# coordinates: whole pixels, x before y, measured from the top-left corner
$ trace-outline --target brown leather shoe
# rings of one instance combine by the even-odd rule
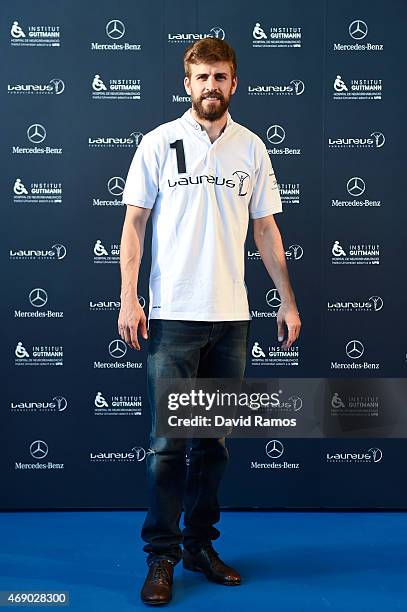
[[[167,560],[163,559],[159,559],[149,565],[149,570],[141,591],[141,598],[144,603],[152,605],[160,605],[168,603],[171,599],[172,591],[174,564]]]
[[[193,554],[184,548],[183,553],[183,567],[192,571],[198,571],[204,573],[207,579],[225,585],[233,586],[241,584],[241,576],[235,569],[227,565],[220,559],[219,555],[213,548],[211,544],[204,544],[198,552]]]

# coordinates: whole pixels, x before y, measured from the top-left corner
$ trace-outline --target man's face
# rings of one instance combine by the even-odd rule
[[[214,121],[222,117],[229,105],[231,96],[235,92],[237,85],[237,76],[232,80],[232,66],[227,62],[219,62],[211,64],[191,64],[191,78],[185,77],[184,84],[187,93],[191,96],[192,106],[198,117],[203,120]]]

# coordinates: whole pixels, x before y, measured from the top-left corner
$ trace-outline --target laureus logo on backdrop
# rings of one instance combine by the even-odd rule
[[[154,451],[150,449],[145,450],[142,446],[132,447],[129,451],[113,450],[102,450],[90,451],[89,456],[90,463],[122,463],[124,462],[129,463],[142,463],[148,455],[154,453]]]
[[[373,43],[368,40],[369,36],[369,30],[367,22],[359,18],[355,18],[347,26],[343,23],[343,33],[346,38],[347,42],[333,42],[333,50],[345,52],[350,51],[361,51],[359,52],[368,51],[383,51],[384,47],[383,43]]]
[[[30,443],[28,450],[30,456],[37,462],[33,463],[24,463],[20,461],[16,461],[14,466],[16,470],[33,469],[46,470],[60,469],[64,469],[64,463],[54,463],[51,461],[44,463],[39,462],[44,459],[48,456],[49,450],[47,442],[43,440],[37,439]]]
[[[301,260],[304,254],[303,246],[296,244],[292,244],[287,248],[285,252],[286,259],[288,262]],[[247,255],[248,261],[261,260],[261,254],[257,251],[252,251],[248,248]]]
[[[59,47],[61,42],[60,33],[60,26],[38,25],[31,25],[23,24],[17,20],[12,22],[10,31],[11,40],[10,41],[12,46],[25,47]]]
[[[263,47],[272,48],[280,47],[287,48],[301,47],[301,27],[295,26],[276,26],[272,25],[267,28],[262,22],[256,22],[253,27],[252,32],[252,46],[255,48]]]
[[[267,130],[266,134],[267,140],[274,147],[268,150],[268,155],[301,155],[301,148],[279,147],[275,146],[280,144],[284,141],[286,137],[286,132],[283,126],[275,124],[270,126]]]
[[[283,413],[290,413],[299,412],[303,406],[303,400],[301,397],[294,395],[287,396],[283,389],[277,389],[279,390],[269,395],[270,400],[267,405],[255,406],[257,407],[250,406],[251,409],[257,413],[277,413],[280,415]],[[296,422],[296,419],[291,420]]]
[[[263,342],[255,341],[252,346],[251,353],[251,366],[292,366],[299,365],[299,350],[298,346],[292,346],[287,350],[282,349],[280,345],[265,345]]]
[[[331,263],[337,265],[380,265],[380,248],[379,244],[355,244],[353,243],[347,244],[343,248],[343,243],[340,243],[339,240],[335,240],[331,249]]]
[[[47,260],[62,260],[65,258],[67,251],[66,247],[62,244],[53,244],[50,248],[46,249],[17,249],[19,250],[11,249],[9,250],[9,254],[10,260],[16,261],[27,260],[36,260],[40,261]]]
[[[139,369],[143,367],[143,362],[138,362],[124,361],[124,357],[127,355],[128,346],[122,339],[114,339],[109,342],[107,349],[108,354],[112,361],[94,361],[93,366],[94,369]],[[131,355],[136,352],[132,351]]]
[[[352,199],[338,200],[340,199],[332,199],[331,202],[332,207],[345,207],[358,208],[356,207],[368,208],[381,207],[381,200],[359,199],[365,193],[366,187],[366,183],[364,179],[358,176],[354,176],[349,178],[346,183],[346,190],[349,195],[352,196]]]
[[[102,392],[98,391],[95,396],[94,401],[94,415],[101,416],[115,416],[119,415],[140,416],[142,413],[143,400],[141,395],[111,395],[106,399]]]
[[[372,417],[378,416],[379,412],[379,396],[371,395],[360,395],[340,394],[336,392],[331,396],[331,416]]]
[[[99,238],[97,239],[94,245],[93,250],[94,257],[93,258],[93,263],[102,264],[108,264],[112,263],[116,264],[119,263],[120,257],[120,244],[110,244],[108,251]]]
[[[328,312],[378,312],[382,310],[384,304],[383,300],[380,296],[374,295],[366,299],[343,300],[331,301],[327,301],[327,308]]]
[[[282,203],[284,205],[286,204],[297,205],[301,204],[300,195],[300,183],[278,183],[278,186]]]
[[[47,131],[44,125],[37,123],[33,123],[27,127],[26,132],[27,140],[35,146],[24,147],[12,145],[12,154],[40,154],[51,155],[62,154],[62,147],[38,146],[44,142],[47,137]]]
[[[31,95],[36,94],[55,95],[59,95],[63,93],[65,89],[65,84],[63,80],[59,78],[52,78],[46,83],[39,83],[35,84],[31,83],[24,83],[7,84],[7,92],[13,95],[20,94]]]
[[[286,460],[280,460],[285,452],[284,444],[280,440],[272,439],[265,444],[265,454],[270,461],[265,462],[255,461],[250,461],[250,469],[300,469],[300,462],[290,462]]]
[[[127,42],[128,34],[127,34],[125,22],[119,19],[112,19],[106,23],[104,30],[105,40],[109,41],[111,42],[91,42],[90,47],[92,51],[141,51],[142,47],[140,43],[131,43]]]
[[[100,311],[116,311],[120,309],[121,304],[120,300],[89,300],[89,309],[91,312]],[[146,304],[146,300],[143,296],[139,295],[138,298],[141,307],[144,309]]]
[[[97,100],[126,100],[141,100],[141,79],[135,79],[124,78],[118,79],[103,79],[99,74],[95,74],[91,81],[92,99]]]
[[[326,452],[326,462],[331,463],[370,463],[368,464],[381,462],[383,455],[382,450],[378,448],[373,447],[365,451],[348,452],[344,451],[334,452]]]
[[[51,204],[56,203],[62,203],[62,183],[58,182],[38,182],[24,183],[18,176],[14,181],[13,188],[13,202],[17,204],[32,203],[38,204],[43,203]]]
[[[92,205],[95,206],[108,207],[115,206],[124,206],[121,197],[120,197],[123,193],[125,185],[125,181],[122,177],[118,176],[114,176],[109,178],[106,184],[106,191],[114,197],[110,199],[100,198],[92,198]]]
[[[279,83],[263,85],[259,84],[253,85],[249,83],[247,91],[248,95],[261,96],[299,96],[303,94],[305,90],[305,85],[303,81],[298,79],[293,79],[286,84]]]
[[[25,345],[22,341],[18,341],[15,348],[14,353],[15,358],[14,365],[19,366],[63,366],[63,346],[43,345]]]
[[[31,290],[28,295],[28,300],[33,310],[14,310],[14,318],[64,318],[64,312],[44,308],[48,302],[48,294],[45,289],[38,287]]]
[[[137,148],[141,141],[143,136],[143,133],[139,131],[134,131],[127,137],[88,137],[88,146],[91,148],[118,148],[133,147]]]
[[[382,148],[385,143],[385,137],[383,133],[378,131],[373,131],[375,132],[371,132],[369,136],[355,137],[344,137],[334,138],[328,137],[328,147],[333,148],[363,148],[378,149]]]
[[[354,338],[346,342],[344,349],[344,354],[350,361],[345,362],[331,361],[330,366],[331,370],[380,370],[380,363],[368,361],[360,361],[365,354],[365,346],[361,340]]]
[[[60,413],[65,411],[68,406],[68,400],[63,396],[54,396],[50,400],[12,401],[11,400],[10,407],[12,413]]]
[[[265,295],[265,302],[268,306],[270,310],[268,311],[251,310],[251,314],[253,318],[276,318],[278,309],[281,305],[281,300],[276,287],[267,291]]]
[[[333,83],[333,100],[382,100],[382,79],[351,79],[347,82],[344,81],[341,75],[337,75]]]
[[[206,38],[217,38],[223,40],[225,39],[225,33],[224,29],[218,26],[214,26],[206,32],[196,33],[190,33],[185,32],[177,33],[168,33],[167,41],[170,43],[193,43],[194,41]]]

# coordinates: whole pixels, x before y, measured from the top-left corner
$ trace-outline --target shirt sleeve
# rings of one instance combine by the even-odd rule
[[[125,204],[135,205],[144,208],[153,208],[159,189],[159,168],[158,164],[157,153],[154,149],[153,142],[149,135],[145,135],[142,139],[133,157],[128,173],[121,201]]]
[[[261,142],[259,147],[260,161],[255,173],[254,186],[249,206],[249,214],[252,219],[264,217],[271,214],[282,212],[282,206],[280,194],[275,175],[269,155],[263,142]]]

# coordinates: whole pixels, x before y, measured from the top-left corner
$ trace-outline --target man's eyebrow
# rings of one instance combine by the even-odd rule
[[[227,73],[221,72],[217,72],[216,71],[215,76],[227,76]],[[199,73],[195,75],[195,77],[204,76],[208,76],[208,73]]]

